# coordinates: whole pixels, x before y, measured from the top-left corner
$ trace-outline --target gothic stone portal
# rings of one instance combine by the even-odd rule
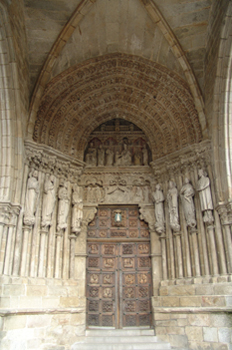
[[[87,289],[87,326],[110,327],[120,328],[127,327],[138,327],[151,326],[151,298],[152,294],[151,277],[150,244],[149,233],[147,224],[139,219],[138,207],[115,207],[100,207],[94,220],[90,224],[88,228]],[[120,210],[121,221],[115,221],[115,216]]]

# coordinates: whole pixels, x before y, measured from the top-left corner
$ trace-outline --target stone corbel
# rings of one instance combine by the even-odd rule
[[[95,206],[85,206],[83,209],[83,217],[82,226],[86,231],[87,229],[87,227],[89,223],[93,220],[97,211],[97,207]]]
[[[155,218],[154,209],[153,205],[144,205],[146,206],[141,206],[139,209],[140,215],[140,219],[143,220],[148,223],[150,231],[155,231]]]

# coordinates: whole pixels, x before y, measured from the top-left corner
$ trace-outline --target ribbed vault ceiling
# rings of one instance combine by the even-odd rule
[[[187,83],[180,77],[163,66],[140,57],[123,54],[110,54],[89,60],[74,67],[70,68],[54,78],[47,86],[42,97],[34,129],[34,140],[39,143],[44,143],[67,154],[83,159],[88,136],[97,126],[107,121],[118,117],[132,122],[142,129],[148,138],[153,160],[173,152],[179,149],[201,141],[202,134],[200,125],[192,96]]]

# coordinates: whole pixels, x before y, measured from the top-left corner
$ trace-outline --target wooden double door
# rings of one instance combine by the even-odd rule
[[[118,208],[100,208],[95,220],[90,224],[88,232],[88,236],[87,281],[87,322],[88,326],[109,327],[119,328],[128,327],[142,327],[151,325],[151,268],[150,255],[149,232],[146,223],[139,219],[137,207],[121,208],[121,223],[115,223],[115,212]]]

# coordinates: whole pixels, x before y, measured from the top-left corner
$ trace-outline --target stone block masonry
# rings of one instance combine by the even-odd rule
[[[232,342],[232,308],[230,299],[232,283],[209,283],[207,284],[173,285],[161,287],[159,291],[160,296],[153,298],[154,323],[157,337],[165,341],[170,342],[173,348],[179,349],[207,349],[212,350],[216,349],[225,350],[230,350]]]
[[[80,283],[76,280],[41,279],[10,277],[5,276],[1,278],[0,318],[1,337],[0,335],[1,349],[11,349],[16,346],[19,349],[60,349],[64,350],[70,348],[72,344],[77,341],[77,335],[82,336],[85,330],[85,300]]]

